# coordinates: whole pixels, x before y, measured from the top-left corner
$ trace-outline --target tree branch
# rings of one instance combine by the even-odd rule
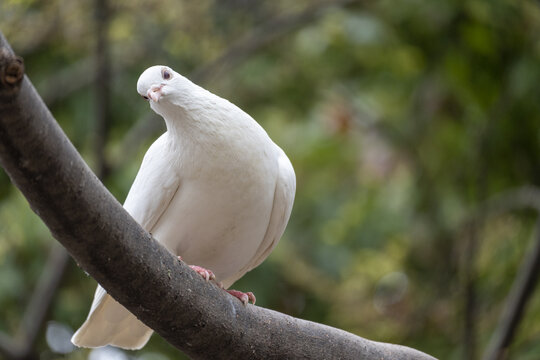
[[[407,347],[370,341],[338,329],[295,318],[273,311],[251,305],[245,306],[213,284],[207,282],[171,254],[136,223],[89,169],[57,124],[28,79],[22,76],[22,64],[17,61],[0,32],[0,163],[57,240],[64,245],[73,258],[117,300],[170,343],[193,358],[206,359],[210,358],[233,359],[241,358],[268,359],[308,358],[313,359],[339,358],[344,359],[434,359],[427,355]]]

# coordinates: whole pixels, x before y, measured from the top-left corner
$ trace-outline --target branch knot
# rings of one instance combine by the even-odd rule
[[[11,91],[17,91],[20,85],[24,75],[24,63],[22,58],[12,53],[8,48],[4,47],[0,47],[0,88],[5,91],[6,90]]]

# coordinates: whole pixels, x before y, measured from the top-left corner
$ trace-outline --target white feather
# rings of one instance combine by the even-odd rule
[[[165,119],[167,130],[149,149],[123,206],[136,220],[173,254],[182,256],[185,262],[211,269],[226,288],[263,261],[279,241],[289,219],[295,192],[295,174],[290,162],[284,153],[252,118],[233,104],[206,91],[170,69],[162,66],[155,66],[146,70],[139,79],[136,90],[144,97],[150,89],[161,86],[159,101],[150,101],[151,108]],[[147,343],[152,331],[107,294],[99,285],[88,318],[72,338],[74,344],[85,347],[112,345],[129,349],[139,349]],[[163,71],[169,71],[171,79],[163,80]]]

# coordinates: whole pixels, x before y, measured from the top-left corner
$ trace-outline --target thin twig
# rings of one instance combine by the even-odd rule
[[[33,357],[33,351],[38,335],[46,320],[46,316],[53,302],[54,296],[59,286],[69,259],[67,252],[63,247],[53,244],[43,271],[39,279],[23,316],[17,335],[13,338],[4,333],[0,333],[0,353],[4,355],[7,359],[18,360],[29,359]]]
[[[537,229],[536,240],[532,249],[524,259],[507,298],[505,307],[501,314],[499,321],[488,346],[484,352],[482,360],[500,360],[504,355],[504,351],[508,348],[519,325],[526,305],[534,291],[540,269],[540,229]],[[514,211],[531,209],[540,214],[540,188],[533,186],[524,186],[515,189],[511,189],[489,199],[467,215],[457,229],[469,229],[480,220]]]
[[[325,13],[329,8],[340,7],[345,7],[360,2],[360,0],[333,0],[329,1],[322,1],[309,6],[302,10],[296,13],[284,15],[271,20],[257,28],[253,29],[246,35],[234,43],[213,61],[195,70],[189,77],[196,82],[203,82],[237,65],[243,61],[256,51],[283,36],[317,19]]]
[[[526,306],[532,295],[536,287],[540,270],[540,215],[537,224],[536,234],[533,240],[532,249],[528,251],[516,276],[502,312],[496,329],[493,334],[484,354],[482,360],[498,360],[503,359],[513,338],[525,311]]]
[[[94,5],[96,34],[95,70],[94,74],[95,104],[96,111],[95,122],[94,147],[93,146],[96,164],[96,175],[101,179],[105,178],[109,172],[109,168],[105,153],[109,130],[110,114],[111,76],[112,76],[109,52],[108,26],[109,22],[109,8],[107,0],[96,0]]]
[[[64,248],[53,243],[48,258],[47,262],[43,270],[23,317],[21,330],[19,334],[18,338],[26,339],[27,345],[31,350],[37,338],[40,328],[39,324],[45,323],[47,313],[53,301],[55,293],[59,286],[69,259],[68,255]]]

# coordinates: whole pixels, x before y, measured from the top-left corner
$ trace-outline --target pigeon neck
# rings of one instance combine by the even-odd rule
[[[198,143],[202,144],[212,142],[220,131],[222,123],[213,111],[207,108],[200,108],[196,106],[190,106],[189,108],[181,107],[175,107],[174,112],[169,114],[164,114],[167,131],[172,137],[176,141],[184,143]]]
[[[204,89],[189,82],[190,87],[183,91],[179,91],[158,109],[165,121],[167,130],[173,141],[178,141],[186,145],[191,142],[196,147],[198,143],[204,146],[219,143],[223,139],[223,134],[228,132],[235,127],[234,122],[230,119],[236,116],[231,116],[231,112],[236,112],[236,108],[229,102],[220,98]]]

